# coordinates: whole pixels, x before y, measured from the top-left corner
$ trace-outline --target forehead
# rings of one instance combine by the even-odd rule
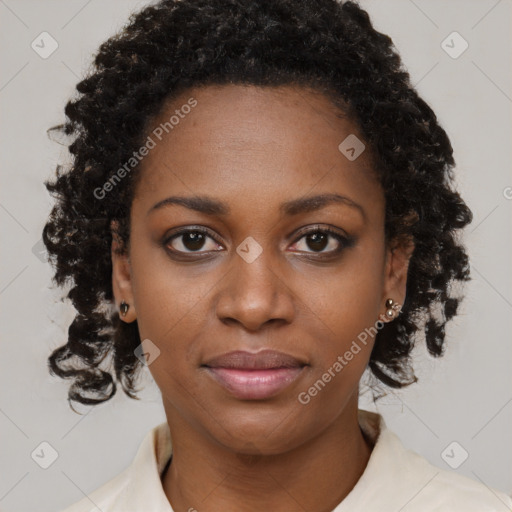
[[[166,104],[149,127],[148,136],[153,140],[153,147],[141,162],[139,171],[141,175],[135,197],[140,202],[157,202],[169,195],[197,193],[219,197],[230,203],[237,198],[252,198],[251,202],[269,206],[272,198],[294,197],[327,192],[350,193],[360,199],[380,201],[380,186],[374,174],[366,148],[356,159],[347,158],[343,144],[346,139],[359,152],[364,146],[357,125],[335,107],[328,98],[317,92],[295,86],[263,87],[230,84],[190,89]]]

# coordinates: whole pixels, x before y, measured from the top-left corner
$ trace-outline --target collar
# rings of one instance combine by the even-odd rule
[[[432,465],[420,455],[405,448],[397,436],[389,430],[380,414],[360,409],[357,414],[361,429],[374,447],[364,472],[351,491],[332,512],[456,512],[512,511],[512,499],[505,494],[451,471],[444,470]],[[104,510],[124,512],[138,512],[149,509],[153,512],[174,512],[163,490],[161,478],[164,469],[172,454],[172,446],[168,424],[164,421],[146,434],[131,465],[97,496],[109,497]]]
[[[151,510],[155,512],[174,512],[164,492],[161,480],[162,474],[172,455],[172,445],[168,423],[164,421],[147,433],[142,442],[131,465],[124,471],[126,484],[115,503],[115,510],[132,511],[145,510],[151,502]],[[361,430],[374,446],[372,452],[369,463],[363,475],[367,481],[375,478],[374,473],[378,471],[378,463],[372,462],[375,457],[376,450],[383,451],[378,440],[387,431],[382,417],[378,414],[359,409],[358,414]],[[345,512],[345,508],[341,509],[338,505],[334,512]],[[355,504],[360,498],[356,496],[351,499]],[[360,480],[351,494],[359,487]],[[343,502],[343,506],[347,500],[348,496]],[[370,475],[366,476],[369,469]]]

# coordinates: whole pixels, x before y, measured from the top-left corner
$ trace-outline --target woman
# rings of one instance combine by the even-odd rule
[[[55,283],[73,282],[68,296],[77,310],[67,342],[49,357],[51,373],[73,380],[68,399],[92,405],[111,399],[119,382],[127,395],[136,399],[136,375],[146,363],[162,394],[167,421],[148,432],[131,467],[65,511],[81,511],[356,511],[490,511],[512,506],[512,499],[479,483],[435,467],[400,443],[378,414],[358,409],[359,382],[367,366],[381,384],[400,389],[416,380],[409,358],[415,340],[424,338],[431,355],[442,355],[446,323],[456,314],[459,301],[451,292],[453,283],[469,279],[468,257],[456,237],[473,215],[452,185],[453,156],[450,141],[430,108],[414,90],[389,37],[374,30],[365,11],[353,3],[330,0],[164,0],[132,17],[126,29],[100,46],[93,72],[76,86],[80,95],[66,105],[67,123],[57,128],[72,136],[73,165],[46,185],[58,199],[44,230],[44,240],[55,267]]]

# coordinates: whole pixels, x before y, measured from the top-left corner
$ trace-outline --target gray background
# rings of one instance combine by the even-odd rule
[[[66,400],[68,383],[49,376],[45,361],[52,350],[64,343],[74,309],[59,300],[61,292],[50,287],[51,268],[33,253],[52,203],[42,183],[67,156],[65,148],[47,139],[46,129],[64,120],[63,108],[100,43],[124,25],[130,13],[148,2],[129,0],[36,0],[0,0],[1,76],[0,80],[2,185],[0,195],[1,247],[0,286],[2,345],[0,399],[0,509],[5,512],[55,511],[77,500],[118,474],[130,463],[146,431],[165,420],[159,391],[147,372],[141,401],[132,401],[119,392],[113,400],[79,415],[71,411]],[[461,313],[448,329],[448,348],[444,359],[432,360],[421,347],[415,352],[419,383],[382,401],[376,408],[406,445],[440,467],[451,470],[440,454],[455,440],[454,460],[467,450],[469,457],[456,471],[510,494],[512,490],[512,397],[510,317],[512,313],[511,258],[511,55],[511,0],[415,0],[361,0],[377,28],[392,37],[421,95],[433,108],[452,141],[458,166],[458,188],[474,212],[475,222],[466,230],[465,239],[470,251],[473,275]],[[53,445],[59,456],[48,469],[41,469],[30,456],[43,440]],[[455,30],[469,43],[469,48],[455,60],[445,52],[440,43]],[[44,60],[30,46],[43,30],[48,32],[60,45],[52,55]],[[376,410],[368,394],[361,398],[361,407]]]

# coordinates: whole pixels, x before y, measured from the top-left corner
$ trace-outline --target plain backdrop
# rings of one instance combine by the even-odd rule
[[[159,391],[146,369],[145,388],[140,401],[129,400],[121,391],[110,401],[95,408],[82,408],[83,415],[75,414],[67,404],[68,382],[48,375],[47,358],[51,351],[64,343],[74,309],[60,299],[62,291],[51,287],[51,269],[39,253],[41,232],[52,203],[42,182],[54,173],[56,165],[67,158],[65,148],[47,138],[46,129],[65,120],[63,109],[100,44],[124,25],[130,13],[149,3],[139,0],[0,0],[1,75],[0,79],[2,184],[0,196],[1,247],[0,284],[1,374],[0,397],[0,510],[5,512],[56,511],[77,500],[117,475],[131,462],[146,431],[165,420]],[[447,352],[443,359],[434,360],[420,347],[415,352],[418,383],[373,405],[370,394],[363,394],[360,407],[379,411],[405,444],[441,468],[457,472],[511,494],[512,488],[512,343],[510,331],[512,311],[511,228],[512,185],[511,166],[511,0],[477,0],[362,0],[377,29],[391,36],[420,94],[432,107],[451,138],[456,157],[458,188],[474,213],[474,222],[464,233],[474,272],[459,316],[448,326]],[[59,44],[56,52],[44,59],[30,45],[45,31]],[[31,458],[46,442],[54,448],[57,459],[45,470]],[[469,456],[457,469],[452,469],[441,455],[452,442],[457,459]],[[455,56],[467,41],[468,47],[460,56]]]

